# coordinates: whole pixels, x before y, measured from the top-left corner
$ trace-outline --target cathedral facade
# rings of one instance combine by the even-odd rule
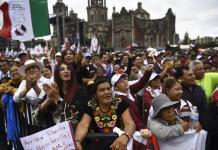
[[[142,3],[139,2],[136,10],[132,10],[128,11],[123,7],[120,12],[116,12],[115,7],[113,9],[112,20],[108,20],[108,11],[106,3],[106,0],[88,0],[87,11],[87,22],[83,21],[76,16],[78,15],[71,10],[69,15],[68,13],[68,9],[62,1],[63,0],[58,0],[56,4],[53,7],[54,15],[60,13],[64,15],[65,20],[59,21],[59,25],[62,21],[61,26],[65,27],[61,31],[57,29],[57,24],[54,23],[54,36],[57,36],[58,32],[62,33],[62,37],[71,37],[72,41],[75,41],[76,34],[79,34],[80,39],[81,43],[88,44],[83,41],[90,41],[94,35],[97,37],[101,47],[112,47],[116,49],[123,49],[130,45],[134,44],[143,47],[149,47],[162,48],[166,46],[166,44],[175,44],[176,42],[175,24],[176,18],[171,9],[169,9],[164,17],[159,19],[150,19],[150,15],[147,11],[142,8]],[[57,19],[53,22],[57,22]]]
[[[152,47],[158,48],[165,47],[167,43],[174,44],[175,44],[175,22],[176,18],[171,9],[168,9],[168,10],[165,17],[160,19],[153,19],[155,20],[150,19],[150,14],[142,8],[142,5],[139,1],[138,6],[137,10],[132,11],[128,11],[123,7],[120,12],[116,12],[114,7],[114,10],[113,8],[112,21],[112,46],[115,47],[119,48],[123,48],[127,45],[135,44],[141,47],[145,46],[147,47],[151,46]]]

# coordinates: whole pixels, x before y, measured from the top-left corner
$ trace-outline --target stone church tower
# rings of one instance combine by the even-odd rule
[[[88,0],[87,15],[88,19],[86,20],[88,21],[86,25],[86,38],[91,39],[94,35],[98,38],[99,42],[102,46],[106,46],[106,40],[107,34],[109,30],[109,25],[107,13],[106,0]]]
[[[57,1],[53,7],[53,12],[55,15],[55,17],[51,18],[50,21],[53,26],[54,32],[52,38],[53,47],[54,46],[59,46],[58,49],[61,49],[60,45],[64,44],[64,41],[68,40],[71,44],[75,44],[76,46],[85,44],[84,43],[85,26],[85,22],[83,19],[79,19],[77,13],[76,13],[71,9],[72,10],[68,11],[68,6],[63,3],[63,0],[57,0]]]
[[[65,22],[66,24],[65,20],[65,16],[69,15],[68,14],[68,8],[63,2],[63,0],[57,0],[57,1],[53,7],[53,12],[56,16],[57,17],[53,19],[54,21],[52,22],[54,29],[53,37],[54,35],[56,38],[54,43],[57,43],[58,47],[59,46],[58,50],[59,48],[60,50],[60,45],[64,43],[65,37]]]

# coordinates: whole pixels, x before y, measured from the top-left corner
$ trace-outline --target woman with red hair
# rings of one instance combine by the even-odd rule
[[[84,111],[87,98],[86,89],[78,84],[77,84],[75,72],[73,66],[66,63],[62,63],[58,65],[55,67],[54,79],[56,83],[50,85],[46,84],[43,85],[43,87],[47,96],[47,98],[36,108],[34,112],[35,116],[35,120],[42,126],[47,128],[48,127],[56,124],[60,122],[70,120],[72,123],[74,127],[80,120],[82,116]]]

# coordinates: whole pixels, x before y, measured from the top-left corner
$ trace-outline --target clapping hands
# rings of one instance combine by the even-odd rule
[[[43,89],[45,92],[49,100],[51,100],[55,102],[58,101],[59,97],[60,97],[59,94],[59,89],[56,83],[52,83],[51,85],[47,84],[43,84]]]

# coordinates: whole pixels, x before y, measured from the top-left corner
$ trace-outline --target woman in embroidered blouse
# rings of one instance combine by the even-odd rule
[[[124,149],[126,149],[127,144],[129,139],[132,135],[135,130],[135,125],[133,121],[129,112],[128,105],[127,103],[118,99],[113,100],[112,95],[112,91],[110,83],[109,83],[106,79],[102,78],[96,80],[93,92],[94,92],[94,99],[93,99],[89,102],[88,103],[87,108],[84,114],[82,119],[79,123],[76,130],[75,135],[75,139],[78,150],[82,149],[81,144],[82,141],[85,137],[88,132],[89,128],[91,128],[91,130],[95,132],[106,133],[112,132],[114,127],[118,127],[121,128],[122,126],[121,119],[125,128],[123,129],[125,134],[123,134],[114,140],[112,144],[111,143],[110,148],[119,150]],[[110,147],[106,147],[107,150]]]

